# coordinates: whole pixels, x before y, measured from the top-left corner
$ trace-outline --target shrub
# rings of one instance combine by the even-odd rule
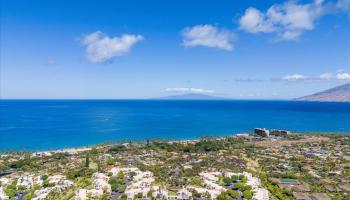
[[[239,194],[237,191],[231,190],[227,190],[228,195],[232,197],[232,198],[236,198]]]
[[[249,190],[249,192],[252,188],[253,187],[249,185],[245,185],[243,189],[244,191]]]
[[[230,185],[232,182],[231,178],[227,177],[225,177],[224,176],[223,181],[225,185]]]
[[[253,195],[251,191],[247,190],[243,192],[243,195],[245,199],[251,200],[253,197]]]
[[[41,189],[41,185],[37,184],[36,183],[33,187],[33,190],[40,190]]]
[[[4,192],[5,192],[6,195],[11,199],[13,199],[15,196],[15,191],[12,189],[7,187]]]
[[[33,198],[34,196],[33,192],[29,192],[25,195],[24,195],[23,199],[25,200],[29,200]]]
[[[235,200],[227,194],[226,193],[222,193],[216,198],[219,200]]]
[[[17,190],[24,191],[22,190],[26,190],[26,187],[22,185],[18,185],[20,186],[17,186]]]
[[[123,145],[116,145],[112,147],[108,150],[108,152],[115,153],[122,152],[126,150],[126,147]]]
[[[43,181],[48,179],[48,175],[45,174],[41,176],[41,178]]]
[[[46,187],[44,188],[49,187],[49,185],[50,185],[48,180],[46,179],[44,180],[43,181],[43,187]]]
[[[111,186],[112,191],[118,191],[118,185],[119,185],[116,179],[114,178],[110,178],[109,181],[109,183]]]
[[[241,190],[244,188],[244,184],[240,182],[241,183],[235,183],[234,186],[235,188],[239,188]]]

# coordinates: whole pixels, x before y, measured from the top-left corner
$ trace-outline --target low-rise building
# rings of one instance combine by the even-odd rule
[[[270,131],[264,128],[255,128],[254,131],[254,133],[262,137],[269,137],[270,133]]]
[[[34,192],[35,196],[32,200],[45,200],[49,194],[52,190],[52,188],[43,188]]]
[[[331,198],[324,193],[312,193],[311,195],[311,199],[312,198],[315,200],[331,200]]]
[[[92,176],[93,189],[80,189],[76,191],[75,196],[75,200],[85,200],[89,198],[87,197],[98,198],[107,193],[111,193],[111,187],[109,183],[108,184],[109,177],[102,173],[95,172]]]
[[[1,178],[0,179],[0,185],[3,186],[9,185],[11,182],[11,180],[9,178],[3,177]]]
[[[158,199],[168,199],[168,191],[166,189],[162,188],[159,186],[152,186],[152,191],[153,189],[152,196],[153,198]]]
[[[32,174],[23,174],[18,178],[16,186],[24,187],[26,189],[30,189],[35,185],[42,185],[43,181],[41,180],[40,176],[36,176]]]
[[[279,136],[286,136],[291,134],[291,132],[287,130],[272,129],[270,132],[270,135]]]
[[[191,199],[192,195],[192,193],[186,188],[184,187],[178,191],[177,194],[177,199],[183,199],[181,200]]]

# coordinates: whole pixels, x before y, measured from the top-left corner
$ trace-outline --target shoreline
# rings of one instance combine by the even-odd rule
[[[1,153],[1,152],[5,152],[9,151],[14,152],[27,152],[33,155],[35,154],[39,155],[40,154],[49,154],[62,153],[75,154],[80,153],[85,151],[89,151],[95,148],[111,146],[112,145],[128,145],[131,143],[130,142],[138,144],[144,144],[148,141],[146,140],[153,141],[159,141],[173,143],[190,143],[197,142],[204,138],[209,138],[213,139],[220,140],[227,138],[232,138],[250,135],[250,134],[251,133],[248,132],[244,133],[239,133],[223,136],[204,136],[199,138],[189,139],[164,139],[158,138],[154,139],[132,140],[131,139],[128,143],[123,140],[112,142],[108,142],[92,144],[81,146],[54,149],[50,150],[51,149],[45,150],[0,150],[0,154],[1,155],[7,155],[7,153]],[[327,135],[346,135],[350,136],[350,132],[292,132],[293,134],[298,135],[310,135],[308,136],[316,135],[320,136]]]

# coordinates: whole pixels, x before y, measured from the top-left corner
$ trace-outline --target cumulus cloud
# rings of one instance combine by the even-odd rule
[[[187,47],[191,47],[202,46],[213,48],[218,48],[229,51],[234,49],[234,47],[233,42],[236,37],[233,33],[228,30],[224,29],[221,29],[215,26],[207,24],[203,25],[198,25],[191,27],[185,28],[182,32],[183,40],[182,44]]]
[[[336,79],[341,80],[350,80],[350,74],[345,72],[340,72],[336,74]]]
[[[283,77],[282,76],[282,80],[289,81],[293,81],[304,80],[307,78],[303,75],[299,74],[290,74],[292,75],[287,75]]]
[[[289,81],[346,81],[350,80],[350,74],[346,72],[342,71],[339,71],[335,73],[330,72],[324,73],[318,76],[311,77],[307,77],[303,75],[299,74],[295,74],[287,75],[281,78],[280,80]]]
[[[104,34],[100,30],[85,36],[82,41],[83,44],[86,45],[86,57],[90,62],[95,63],[103,63],[109,61],[118,56],[122,56],[129,52],[132,47],[138,42],[143,40],[143,36],[139,35],[124,34],[119,37],[110,37]]]
[[[305,31],[314,30],[316,20],[320,18],[324,13],[324,5],[323,0],[315,0],[311,3],[303,4],[299,4],[294,1],[288,1],[282,4],[276,4],[271,6],[266,12],[262,12],[255,8],[248,8],[243,16],[239,19],[240,29],[252,33],[265,33],[272,32],[277,33],[278,37],[283,40],[293,40],[298,39]]]
[[[214,90],[210,90],[201,88],[195,88],[183,87],[179,87],[177,88],[166,88],[166,91],[169,92],[184,92],[199,93],[212,93],[216,92]]]
[[[245,14],[241,17],[240,22],[240,28],[248,32],[254,33],[263,32],[273,32],[275,28],[273,26],[272,22],[269,20],[268,20],[266,15],[258,10],[258,9],[251,7],[245,11]]]
[[[319,78],[322,80],[340,80],[338,81],[350,80],[350,74],[346,72],[340,71],[336,72],[334,76],[333,73],[327,73],[321,74]]]

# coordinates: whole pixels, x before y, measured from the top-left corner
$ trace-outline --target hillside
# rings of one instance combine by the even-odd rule
[[[335,102],[350,102],[350,83],[346,84],[339,86],[320,92],[307,96],[299,98],[296,100],[311,101],[316,101]]]

